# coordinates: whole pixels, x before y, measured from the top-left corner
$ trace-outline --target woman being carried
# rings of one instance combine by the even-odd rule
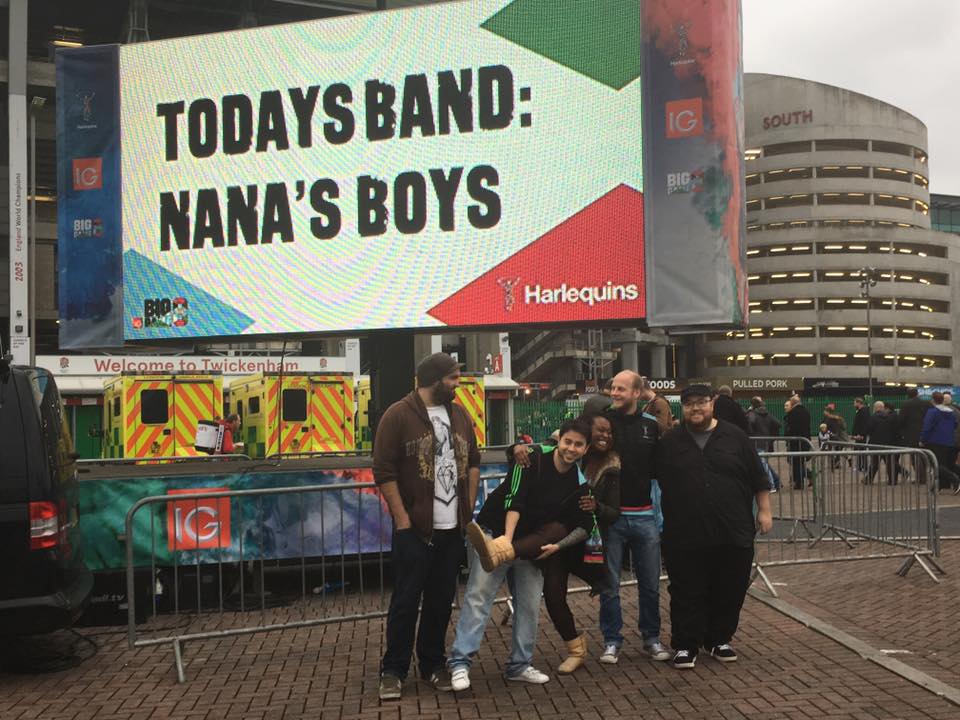
[[[591,585],[591,595],[599,594],[607,578],[601,538],[605,537],[607,530],[619,517],[620,499],[619,489],[620,459],[615,449],[615,438],[610,421],[600,413],[581,417],[591,426],[591,442],[582,463],[589,485],[589,493],[579,499],[580,509],[591,516],[591,531],[578,527],[557,543],[543,547],[544,599],[549,616],[567,647],[568,656],[558,667],[559,673],[572,673],[583,664],[586,654],[586,636],[579,633],[567,600],[568,580],[572,573]]]

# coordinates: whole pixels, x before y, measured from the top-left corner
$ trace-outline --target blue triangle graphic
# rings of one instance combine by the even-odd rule
[[[124,339],[129,340],[160,339],[185,339],[198,337],[229,336],[239,335],[253,324],[253,319],[135,251],[126,251],[123,260],[124,315]],[[187,302],[186,323],[179,326],[171,324],[150,327],[145,305],[146,300],[172,300],[183,297]]]

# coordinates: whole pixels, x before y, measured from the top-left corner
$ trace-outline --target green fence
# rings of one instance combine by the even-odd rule
[[[582,403],[578,401],[535,401],[519,399],[514,401],[514,416],[516,432],[530,435],[537,442],[547,439],[554,430],[566,419],[576,417],[582,409]],[[837,411],[846,421],[848,432],[852,429],[855,412],[852,395],[811,395],[803,398],[803,403],[809,412],[811,419],[811,431],[815,435],[823,418],[824,409],[829,403],[834,403]],[[767,397],[767,411],[783,425],[785,397]],[[905,394],[884,395],[880,398],[899,409],[907,398]],[[675,418],[681,417],[681,410],[679,402],[671,402],[671,409]],[[749,407],[749,399],[740,397],[738,401],[746,411]]]

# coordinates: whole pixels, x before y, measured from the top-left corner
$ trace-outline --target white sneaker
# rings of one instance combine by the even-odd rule
[[[528,666],[522,673],[514,676],[508,676],[506,680],[518,682],[524,682],[532,684],[544,684],[550,681],[549,677],[532,666]]]
[[[451,676],[451,687],[454,692],[458,692],[466,690],[471,687],[468,671],[468,669],[460,667],[452,671]]]
[[[617,664],[619,657],[619,648],[614,644],[609,644],[605,646],[604,651],[600,657],[599,662],[607,664]]]

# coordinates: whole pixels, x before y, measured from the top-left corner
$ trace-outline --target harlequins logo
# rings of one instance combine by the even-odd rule
[[[94,91],[85,90],[76,93],[76,98],[79,105],[82,124],[77,126],[80,129],[88,129],[97,128],[96,124],[92,124],[94,113],[92,104],[96,94]]]
[[[511,312],[516,300],[514,292],[515,288],[519,285],[520,281],[519,276],[514,278],[497,278],[497,284],[504,290],[504,308],[506,312]]]
[[[687,57],[690,45],[688,35],[690,23],[679,23],[673,26],[678,38],[678,46],[677,51],[670,62],[671,66],[687,65],[693,63],[695,59]]]

